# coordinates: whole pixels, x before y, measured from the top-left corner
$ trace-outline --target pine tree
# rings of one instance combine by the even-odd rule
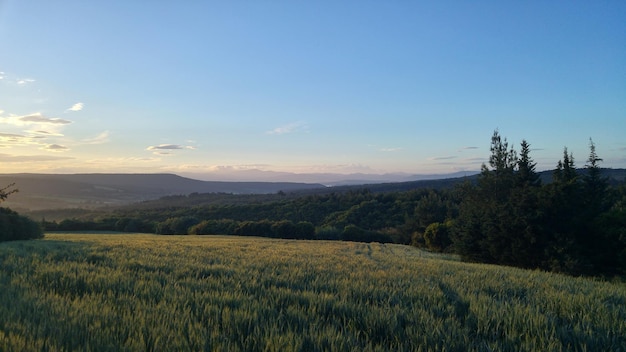
[[[539,186],[541,182],[540,181],[539,176],[536,172],[536,163],[534,163],[530,156],[530,144],[526,140],[522,140],[521,147],[519,159],[517,161],[517,167],[518,171],[517,176],[518,184],[522,186],[526,185],[531,186]]]
[[[514,182],[514,174],[517,163],[517,154],[513,148],[509,149],[508,141],[500,136],[498,130],[495,130],[491,139],[491,148],[490,146],[491,155],[489,161],[490,168],[483,164],[481,174],[479,177],[479,183],[483,189],[489,193],[489,196],[495,197],[495,199],[502,200],[507,198]]]
[[[585,206],[588,211],[592,212],[591,216],[597,216],[600,212],[604,211],[607,203],[605,199],[609,181],[601,176],[601,171],[599,164],[603,159],[599,158],[596,152],[595,144],[590,137],[589,143],[590,153],[586,166],[586,173],[583,178],[583,184],[585,196]]]

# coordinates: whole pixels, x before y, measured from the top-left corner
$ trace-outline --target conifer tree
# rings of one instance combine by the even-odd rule
[[[518,172],[517,176],[518,184],[523,186],[526,185],[532,186],[536,186],[540,185],[540,181],[539,176],[536,172],[536,163],[534,163],[530,156],[530,144],[526,140],[522,140],[521,147],[519,159],[517,161],[517,166]]]
[[[598,163],[603,160],[597,156],[595,145],[591,137],[589,141],[590,154],[586,166],[585,164],[586,173],[583,178],[583,182],[585,197],[585,205],[588,211],[592,212],[591,216],[595,216],[605,210],[605,201],[608,184],[607,180],[601,176],[601,170]]]

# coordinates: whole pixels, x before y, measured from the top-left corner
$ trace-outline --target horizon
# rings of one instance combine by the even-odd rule
[[[577,168],[584,167],[592,138],[603,168],[626,168],[626,85],[622,79],[626,68],[626,2],[523,3],[487,1],[474,4],[452,1],[429,3],[328,2],[204,3],[177,5],[159,1],[148,4],[117,1],[102,3],[60,1],[56,2],[8,0],[0,4],[0,173],[133,173],[199,175],[206,177],[243,177],[247,173],[285,174],[443,175],[458,172],[476,172],[489,158],[490,137],[495,129],[517,150],[523,138],[530,143],[538,171],[553,170],[566,148],[573,154]]]
[[[417,174],[405,173],[370,174],[358,173],[296,173],[253,170],[248,170],[248,172],[217,175],[218,174],[200,174],[163,172],[147,173],[123,173],[101,172],[67,173],[37,173],[29,172],[7,173],[0,173],[0,176],[20,176],[25,175],[42,176],[100,175],[141,176],[170,175],[198,181],[220,182],[269,183],[294,183],[313,184],[318,183],[330,187],[344,185],[375,184],[382,183],[398,183],[420,181],[439,180],[468,177],[480,174],[481,170],[460,171],[449,173]],[[543,170],[536,170],[537,174],[550,173],[556,169],[545,169]],[[600,167],[604,170],[626,170],[626,168],[612,168]],[[587,167],[576,167],[580,171]]]

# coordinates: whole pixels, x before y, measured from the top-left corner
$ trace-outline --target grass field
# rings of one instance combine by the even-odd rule
[[[419,351],[626,351],[626,285],[510,268],[463,263],[405,246],[340,242],[275,240],[259,238],[101,234],[48,234],[44,240],[0,243],[0,351]]]

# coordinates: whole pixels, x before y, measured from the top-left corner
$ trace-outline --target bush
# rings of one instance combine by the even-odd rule
[[[326,226],[321,228],[317,231],[315,235],[315,239],[322,240],[340,240],[341,238],[342,231],[333,226]]]
[[[315,236],[315,229],[314,225],[310,222],[305,221],[301,221],[296,224],[296,229],[298,238],[301,239],[313,239]]]
[[[432,251],[441,252],[450,246],[452,242],[449,237],[450,222],[442,223],[436,222],[427,226],[424,235],[424,239],[426,247]]]
[[[189,229],[200,222],[194,217],[190,217],[180,217],[170,218],[162,222],[157,224],[156,231],[157,234],[172,235],[185,235],[189,233]]]
[[[189,229],[189,234],[202,235],[227,235],[234,234],[238,224],[237,222],[231,219],[223,219],[221,220],[205,220],[194,226]]]
[[[273,237],[272,222],[265,220],[259,221],[247,221],[239,224],[235,230],[235,235],[246,236],[271,237]]]
[[[38,223],[7,208],[0,208],[0,241],[22,240],[43,238],[43,231]]]
[[[282,220],[284,221],[274,222],[271,227],[273,235],[272,237],[282,238],[287,239],[293,239],[298,238],[297,229],[296,225],[292,221],[286,220]]]
[[[347,225],[344,229],[340,238],[345,241],[366,242],[372,242],[389,243],[393,242],[391,238],[387,235],[376,232],[363,229],[355,225]]]

